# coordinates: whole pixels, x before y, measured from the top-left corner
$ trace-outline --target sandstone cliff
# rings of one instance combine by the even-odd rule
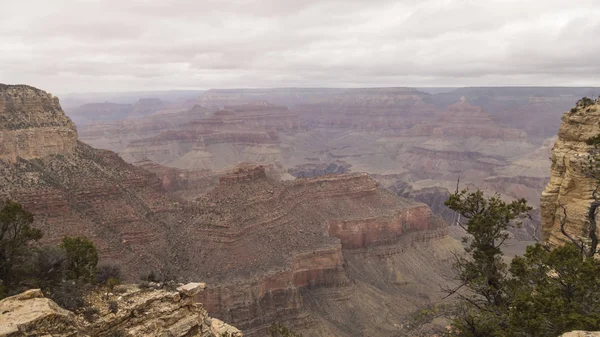
[[[168,228],[177,222],[168,219],[163,212],[176,211],[173,201],[165,198],[161,183],[155,175],[126,163],[113,152],[94,149],[78,141],[75,128],[70,120],[62,111],[57,99],[42,91],[28,86],[4,86],[0,87],[0,168],[0,197],[15,199],[36,215],[36,225],[45,232],[44,241],[55,245],[64,235],[89,237],[97,244],[102,260],[119,260],[131,276],[155,268],[169,260],[166,248]]]
[[[600,134],[600,104],[596,101],[596,105],[586,106],[577,106],[571,111],[564,114],[562,118],[562,124],[558,134],[558,138],[552,150],[551,157],[552,164],[550,180],[541,196],[541,207],[543,239],[552,245],[559,245],[567,240],[560,230],[561,222],[564,218],[564,212],[561,206],[566,209],[567,215],[565,226],[567,232],[575,237],[583,235],[588,226],[587,213],[593,199],[592,195],[597,183],[585,175],[585,170],[588,164],[589,152],[594,147],[587,144],[587,140]]]
[[[50,336],[59,337],[91,336],[96,337],[109,336],[138,337],[166,336],[207,337],[222,337],[223,332],[232,337],[242,337],[241,331],[217,319],[210,318],[200,303],[195,303],[189,295],[193,295],[190,291],[202,284],[191,284],[181,288],[180,292],[161,289],[142,290],[137,285],[119,286],[120,294],[114,299],[118,309],[117,313],[109,312],[105,302],[101,301],[102,307],[91,306],[87,309],[95,309],[97,314],[86,319],[61,308],[51,300],[45,297],[40,290],[30,290],[0,301],[0,337]]]
[[[11,86],[0,84],[0,159],[14,162],[19,157],[29,160],[41,158],[51,155],[66,155],[72,153],[77,145],[77,134],[75,126],[71,120],[65,116],[61,109],[57,98],[47,93],[25,85]]]

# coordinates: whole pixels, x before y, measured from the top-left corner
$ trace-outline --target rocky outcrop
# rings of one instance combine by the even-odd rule
[[[149,160],[142,160],[133,164],[157,175],[161,182],[163,189],[176,198],[180,198],[186,200],[193,200],[205,194],[218,183],[218,177],[216,173],[212,171],[204,169],[191,169],[187,170],[163,166]]]
[[[0,301],[0,337],[38,336],[43,335],[60,337],[81,336],[111,336],[115,335],[135,337],[152,336],[222,337],[225,332],[232,337],[242,337],[241,331],[217,319],[211,319],[200,303],[195,303],[191,297],[204,289],[197,289],[199,284],[182,285],[179,291],[171,291],[160,289],[140,289],[137,285],[119,286],[119,294],[110,300],[116,304],[116,312],[107,310],[107,299],[104,294],[100,295],[103,300],[95,301],[95,305],[88,307],[88,311],[98,313],[86,319],[61,308],[51,300],[44,297],[40,290],[32,290]],[[196,293],[190,294],[191,289],[196,289]]]
[[[77,142],[77,132],[75,126],[69,118],[65,116],[61,109],[57,98],[43,91],[27,86],[11,86],[0,84],[0,160],[15,162],[19,157],[28,160],[42,158],[52,155],[67,155],[74,152]]]
[[[78,321],[73,313],[61,308],[51,300],[44,297],[41,291],[39,289],[27,291],[21,294],[6,298],[0,301],[0,337],[11,337],[48,335],[59,337],[63,337],[79,336],[84,327]]]
[[[588,224],[587,215],[590,205],[593,199],[592,194],[597,185],[595,180],[587,176],[585,172],[589,164],[589,153],[594,147],[587,144],[587,140],[600,134],[600,103],[588,107],[578,106],[563,115],[561,127],[558,134],[558,138],[552,150],[551,157],[552,162],[550,179],[541,197],[541,207],[543,239],[552,245],[560,245],[567,239],[561,232],[561,222],[565,221],[563,207],[567,215],[565,225],[566,232],[575,237],[582,236],[585,232]]]
[[[562,335],[560,336],[562,337],[600,337],[600,332],[596,332],[580,331],[573,331],[571,332],[566,333]]]
[[[271,321],[283,321],[310,335],[320,336],[313,324],[332,329],[334,321],[317,319],[321,311],[312,305],[313,299],[328,297],[328,301],[342,303],[353,306],[356,299],[336,299],[325,294],[351,292],[356,278],[350,275],[367,258],[389,260],[390,266],[377,269],[377,276],[371,268],[361,276],[370,285],[384,275],[389,280],[410,269],[392,270],[392,260],[400,260],[410,247],[419,242],[428,242],[433,245],[448,238],[444,224],[434,217],[425,205],[401,199],[379,188],[377,182],[365,174],[345,174],[290,181],[273,181],[261,171],[260,167],[245,167],[225,176],[216,188],[198,201],[203,212],[195,220],[196,225],[187,231],[201,240],[200,247],[210,251],[210,257],[200,252],[190,266],[213,284],[218,285],[206,290],[199,299],[212,314],[241,328],[250,336],[262,336]],[[375,294],[364,295],[363,301],[376,302],[390,290],[389,283]],[[396,299],[403,298],[402,282],[393,287],[397,292]],[[350,336],[354,334],[352,328],[334,333],[339,336]],[[360,318],[355,323],[360,326],[371,326],[367,319]],[[407,311],[398,309],[393,314],[398,321]],[[452,256],[447,250],[437,256]],[[422,289],[415,291],[429,298]],[[350,257],[353,261],[352,268],[348,263]],[[430,261],[437,264],[439,258]]]
[[[176,209],[176,205],[165,196],[160,180],[149,172],[126,163],[113,152],[94,149],[76,140],[75,128],[70,120],[62,111],[57,99],[42,91],[28,86],[1,86],[0,91],[0,134],[3,138],[0,146],[3,150],[0,159],[0,197],[15,199],[36,215],[36,226],[43,230],[45,243],[55,244],[65,235],[90,237],[98,247],[101,258],[108,261],[121,260],[124,268],[130,276],[156,268],[169,259],[166,248],[168,227],[178,222],[166,220],[171,216],[164,214]],[[35,135],[51,133],[51,139],[37,137],[18,137],[14,140],[19,147],[13,149],[8,138],[16,132]]]

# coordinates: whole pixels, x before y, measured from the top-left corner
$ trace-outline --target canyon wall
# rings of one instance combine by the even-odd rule
[[[262,336],[271,321],[281,321],[310,336],[357,336],[354,326],[373,333],[392,333],[396,329],[391,321],[400,321],[418,306],[438,298],[439,292],[430,292],[431,288],[417,286],[409,280],[417,279],[439,290],[444,282],[438,275],[450,273],[449,264],[453,251],[460,249],[460,245],[448,236],[446,225],[432,214],[428,206],[397,197],[379,187],[378,183],[366,174],[346,174],[288,181],[271,181],[260,168],[251,166],[240,168],[220,179],[220,183],[199,202],[206,211],[197,218],[193,237],[204,238],[201,246],[211,252],[210,258],[196,254],[198,261],[192,261],[190,267],[207,280],[209,286],[199,299],[213,315],[240,328],[249,336]],[[385,298],[404,303],[401,307],[395,307],[381,326],[368,319],[371,308]],[[327,318],[322,306],[337,305],[352,311],[359,318],[341,329],[337,323],[343,315]],[[423,273],[413,271],[411,263],[399,262],[405,259],[421,259]],[[372,263],[380,266],[366,268],[364,273],[357,271]],[[355,307],[361,301],[365,307]]]
[[[308,89],[219,89],[206,91],[193,100],[199,113],[175,112],[165,119],[155,115],[140,119],[124,128],[122,121],[92,126],[83,126],[81,132],[85,142],[117,151],[129,163],[150,160],[164,166],[188,170],[198,169],[218,171],[231,168],[240,163],[277,164],[297,177],[307,177],[331,173],[366,172],[388,180],[397,177],[417,190],[436,188],[453,190],[459,174],[466,187],[483,189],[490,194],[498,192],[506,200],[524,196],[536,208],[539,204],[539,195],[550,170],[549,151],[560,122],[559,115],[582,96],[600,92],[599,88],[463,88],[443,90],[404,88]],[[177,122],[184,114],[188,117],[184,123]]]
[[[579,105],[563,115],[561,127],[558,134],[558,138],[552,149],[551,160],[552,162],[550,180],[541,196],[541,207],[543,239],[552,245],[560,245],[568,239],[561,233],[561,223],[565,221],[565,231],[575,237],[588,237],[585,233],[589,224],[587,220],[587,214],[593,199],[593,193],[598,184],[597,180],[588,174],[589,170],[590,151],[594,149],[594,145],[588,145],[586,141],[600,134],[600,105],[597,101],[596,104],[585,106]]]
[[[0,196],[13,198],[35,214],[35,226],[44,230],[44,243],[57,244],[64,235],[89,237],[98,247],[101,261],[119,263],[130,280],[153,271],[164,271],[191,281],[204,281],[209,285],[198,297],[212,316],[225,320],[244,330],[248,336],[262,336],[270,324],[278,320],[312,336],[352,336],[393,333],[397,328],[393,322],[401,322],[408,313],[438,298],[440,293],[431,291],[445,285],[440,275],[449,272],[453,250],[459,250],[461,245],[448,237],[445,225],[423,204],[399,197],[384,189],[367,174],[330,175],[307,179],[283,180],[263,166],[244,165],[227,173],[220,173],[215,187],[201,196],[193,197],[193,191],[203,189],[203,177],[191,171],[166,168],[144,161],[137,167],[126,162],[113,152],[95,149],[77,140],[71,151],[30,158],[17,155],[0,159]],[[268,124],[270,117],[251,117],[256,113],[244,108],[243,112],[225,114],[221,120],[236,126],[238,118]],[[67,125],[71,124],[57,105],[45,105],[39,100],[27,107],[41,115],[53,113]],[[389,312],[383,321],[371,319],[372,311],[385,298]],[[44,98],[49,95],[37,89],[8,86],[0,89],[29,92]],[[26,107],[22,105],[17,109],[3,110],[10,121],[22,115]],[[45,127],[41,123],[19,126],[33,130]],[[330,307],[338,307],[335,315],[327,316]],[[265,116],[274,112],[268,108],[266,114],[261,108],[258,115]],[[6,123],[0,131],[11,131]],[[41,120],[40,116],[32,115],[32,120]],[[174,192],[190,193],[178,196]],[[32,146],[43,147],[43,142]]]
[[[0,83],[0,159],[14,162],[20,157],[28,160],[42,158],[51,155],[67,155],[73,152],[77,144],[77,132],[75,126],[69,118],[65,116],[61,109],[57,98],[49,94],[27,86],[7,86]]]

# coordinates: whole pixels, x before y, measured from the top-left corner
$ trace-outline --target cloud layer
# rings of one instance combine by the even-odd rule
[[[322,86],[452,86],[475,85],[579,85],[600,86],[600,0],[250,0],[52,0],[1,0],[0,5],[0,82],[31,84],[56,93],[94,91],[112,91],[199,88]]]

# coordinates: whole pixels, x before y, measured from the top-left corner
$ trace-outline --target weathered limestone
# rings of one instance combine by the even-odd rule
[[[589,152],[594,146],[587,145],[586,141],[600,133],[600,103],[585,108],[579,107],[576,112],[568,112],[563,115],[561,127],[558,134],[558,138],[552,150],[551,157],[552,164],[551,169],[551,176],[548,184],[541,197],[542,232],[544,241],[557,246],[567,240],[560,231],[561,222],[564,218],[564,213],[561,205],[565,207],[567,214],[566,231],[573,236],[581,236],[586,229],[587,223],[587,214],[592,199],[592,195],[597,183],[584,175],[584,170],[588,164]]]
[[[77,145],[77,133],[74,123],[63,113],[57,98],[46,92],[27,86],[11,86],[0,84],[0,160],[15,162],[19,157],[27,160],[45,157],[51,155],[64,155],[72,153]]]
[[[67,337],[76,336],[106,336],[120,332],[123,336],[136,337],[182,336],[195,337],[221,337],[223,333],[228,333],[232,337],[241,337],[242,333],[237,329],[219,320],[210,318],[202,305],[193,301],[186,293],[191,289],[200,289],[203,283],[192,283],[179,287],[187,290],[181,293],[162,289],[142,290],[134,285],[120,287],[124,292],[113,299],[117,304],[119,310],[115,313],[108,312],[104,301],[96,302],[99,315],[94,321],[88,322],[72,313],[61,308],[51,300],[44,297],[40,290],[32,290],[0,301],[0,337],[41,336]]]
[[[178,287],[177,290],[178,291],[182,294],[189,297],[193,297],[206,288],[206,284],[204,283],[188,283],[188,284]]]
[[[37,335],[47,335],[57,337],[63,337],[78,336],[82,326],[78,323],[74,314],[61,308],[51,300],[44,297],[42,293],[39,289],[33,289],[0,301],[0,337],[13,337]]]
[[[571,331],[573,332],[566,333],[560,336],[563,337],[600,337],[600,332],[595,332],[577,331]]]

